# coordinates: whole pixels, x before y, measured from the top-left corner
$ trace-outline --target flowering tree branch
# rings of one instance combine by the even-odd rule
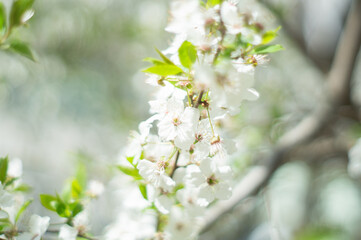
[[[280,139],[274,150],[270,152],[268,157],[260,161],[265,164],[252,168],[235,188],[233,195],[229,200],[216,203],[217,206],[209,210],[203,232],[208,231],[221,217],[230,212],[241,202],[245,199],[259,192],[267,183],[277,169],[288,160],[288,154],[309,141],[314,140],[325,126],[328,121],[334,117],[341,105],[349,102],[350,94],[350,84],[357,55],[360,49],[361,37],[361,1],[355,0],[349,13],[345,27],[341,38],[339,42],[331,70],[328,76],[325,88],[327,98],[320,102],[313,112]]]

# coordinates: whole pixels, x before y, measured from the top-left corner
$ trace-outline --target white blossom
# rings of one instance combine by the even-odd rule
[[[2,209],[8,207],[12,207],[14,204],[15,203],[14,198],[9,192],[5,190],[3,185],[1,185],[0,188],[0,209]]]
[[[186,36],[186,39],[196,44],[203,41],[201,40],[204,38],[205,32],[204,26],[205,22],[205,18],[200,9],[198,0],[176,0],[171,3],[171,11],[172,19],[166,28],[166,31],[178,34],[182,34]]]
[[[101,195],[104,191],[104,185],[100,182],[96,180],[91,180],[89,183],[88,189],[88,193],[93,197],[97,197]]]
[[[158,130],[159,136],[163,139],[167,141],[174,140],[174,144],[181,149],[189,149],[195,138],[194,134],[196,129],[200,114],[198,109],[190,107],[185,108],[184,111],[178,106],[174,105],[174,108],[170,108],[168,113],[163,119],[159,121],[158,126]]]
[[[120,213],[118,217],[114,223],[107,227],[104,239],[109,240],[120,240],[118,239],[128,240],[151,239],[152,235],[154,235],[155,231],[155,224],[156,226],[155,218],[152,216],[141,213],[142,214],[133,214],[128,211],[126,211],[121,214]]]
[[[173,207],[171,211],[169,221],[165,232],[167,233],[165,234],[169,236],[169,239],[176,240],[187,240],[194,239],[196,232],[197,234],[198,227],[195,223],[195,221],[183,211],[178,207]]]
[[[208,204],[207,202],[202,200],[198,198],[198,194],[199,190],[197,188],[191,187],[186,187],[186,188],[179,190],[176,194],[177,198],[182,205],[191,216],[200,216],[204,211],[204,206],[205,208]]]
[[[17,178],[21,177],[23,172],[22,170],[23,166],[22,165],[22,161],[20,159],[16,158],[9,161],[9,164],[7,172],[8,176],[15,178]]]
[[[230,1],[224,1],[221,7],[221,16],[224,23],[226,27],[228,32],[231,34],[237,34],[242,32],[243,26],[243,21],[241,17],[239,15],[238,10],[236,4]]]
[[[146,160],[141,160],[138,165],[137,167],[139,170],[139,174],[147,181],[153,185],[157,188],[161,188],[167,191],[171,191],[175,184],[174,180],[169,177],[165,172],[166,162],[162,160],[158,160],[157,162],[153,162]]]
[[[33,214],[35,215],[32,215],[29,221],[29,231],[32,235],[32,239],[36,240],[40,240],[42,236],[46,231],[49,225],[50,218],[47,216],[43,217]]]
[[[58,236],[60,240],[76,240],[78,234],[78,230],[70,226],[65,224],[66,225],[62,225],[60,229],[59,234]]]
[[[85,210],[81,212],[74,217],[73,222],[74,228],[76,228],[77,229],[79,233],[84,233],[89,230],[90,226],[89,225],[89,219],[88,212]]]
[[[210,159],[206,159],[202,161],[199,167],[199,170],[191,173],[192,181],[193,185],[199,187],[199,198],[205,199],[210,204],[215,198],[223,200],[228,199],[231,195],[231,189],[228,182],[231,176],[231,170],[229,166],[217,167],[215,163]]]
[[[164,214],[168,214],[170,211],[175,202],[172,196],[170,196],[168,192],[165,192],[158,189],[154,200],[154,204],[159,211]]]

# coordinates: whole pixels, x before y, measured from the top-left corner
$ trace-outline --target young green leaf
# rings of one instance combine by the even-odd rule
[[[77,169],[75,174],[75,178],[79,184],[82,189],[85,189],[87,184],[87,172],[86,165],[81,161],[79,161],[77,165]]]
[[[12,191],[23,192],[28,192],[32,190],[32,187],[26,184],[22,184],[18,186]]]
[[[166,64],[174,65],[174,63],[168,58],[159,50],[156,48],[155,49],[160,56]]]
[[[133,167],[137,167],[136,166],[133,162],[134,162],[134,156],[132,157],[126,157],[126,159]]]
[[[129,167],[118,165],[117,168],[125,174],[130,176],[134,178],[134,180],[141,180],[142,178],[139,174],[138,169],[130,167]]]
[[[23,24],[23,20],[24,14],[28,11],[30,11],[34,2],[34,0],[15,0],[11,8],[10,15],[10,28],[16,27]]]
[[[277,33],[281,28],[281,26],[279,26],[279,27],[273,30],[270,30],[264,33],[262,39],[262,44],[267,44],[272,41],[274,40],[274,38],[278,36],[278,33]]]
[[[8,49],[21,55],[35,62],[36,60],[32,51],[28,45],[26,43],[18,41],[14,41],[12,42],[11,42],[9,47]]]
[[[155,65],[146,69],[142,70],[143,72],[155,74],[162,76],[176,75],[183,72],[183,70],[177,66],[168,64],[167,65],[163,64],[165,65]]]
[[[178,50],[179,58],[180,61],[183,66],[189,69],[190,69],[193,64],[196,60],[197,56],[197,51],[195,46],[191,43],[185,40]]]
[[[280,45],[278,44],[274,45],[261,45],[254,48],[250,53],[251,54],[266,54],[275,52],[280,51],[285,49]]]
[[[69,209],[67,204],[62,200],[58,194],[56,194],[56,200],[55,202],[51,202],[51,204],[55,209],[55,210],[58,214],[58,215],[62,217],[67,218],[71,216],[71,213]]]
[[[142,183],[140,184],[139,185],[139,189],[144,199],[148,200],[147,191],[146,185]]]
[[[54,211],[56,211],[54,205],[55,202],[57,202],[57,198],[55,196],[44,194],[40,194],[40,201],[43,206],[49,210]]]
[[[83,210],[83,206],[82,204],[78,202],[73,202],[75,203],[69,204],[69,206],[71,213],[71,217],[74,217]]]
[[[208,0],[207,3],[207,7],[212,7],[217,5],[221,3],[223,1],[221,0]]]
[[[8,157],[4,157],[6,158],[0,158],[0,180],[2,184],[4,184],[6,180],[7,176],[8,162]]]
[[[70,216],[71,213],[68,211],[67,210],[66,206],[63,202],[55,201],[57,202],[53,202],[53,207],[54,207],[56,212],[59,216],[64,217],[66,218]]]
[[[25,202],[21,207],[17,213],[15,218],[15,222],[16,224],[19,219],[21,215],[27,208],[32,202],[34,200],[29,200]]]
[[[74,179],[71,184],[71,194],[72,198],[76,199],[80,198],[80,197],[82,193],[82,188],[77,180],[78,179]]]
[[[149,62],[155,65],[160,65],[167,64],[155,58],[149,57],[146,58],[144,58],[143,61]]]
[[[6,10],[4,4],[0,2],[0,37],[1,37],[5,34],[7,26],[6,22],[7,22]]]

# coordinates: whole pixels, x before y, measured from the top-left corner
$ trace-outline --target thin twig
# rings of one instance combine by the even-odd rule
[[[178,149],[175,159],[174,164],[172,170],[170,174],[170,176],[172,179],[175,172],[175,170],[176,170],[178,166],[177,165],[178,160],[179,158],[180,152]]]
[[[202,102],[202,98],[204,93],[203,89],[199,94],[197,101],[194,105],[194,108],[198,108],[198,107]]]

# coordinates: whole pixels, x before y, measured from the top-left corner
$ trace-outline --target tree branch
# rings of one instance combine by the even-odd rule
[[[361,36],[361,0],[355,0],[354,4],[349,13],[344,31],[338,45],[332,67],[327,79],[327,84],[325,87],[326,93],[326,97],[315,109],[313,113],[306,117],[295,127],[283,136],[273,150],[269,153],[269,157],[265,160],[263,160],[264,164],[260,166],[253,167],[235,188],[232,197],[226,201],[220,201],[207,212],[205,219],[205,224],[201,232],[206,232],[216,223],[218,219],[230,212],[241,202],[246,198],[255,194],[266,185],[276,169],[284,163],[288,153],[310,140],[319,134],[329,119],[335,115],[339,106],[349,99],[350,85],[352,75],[357,54],[360,48]]]

